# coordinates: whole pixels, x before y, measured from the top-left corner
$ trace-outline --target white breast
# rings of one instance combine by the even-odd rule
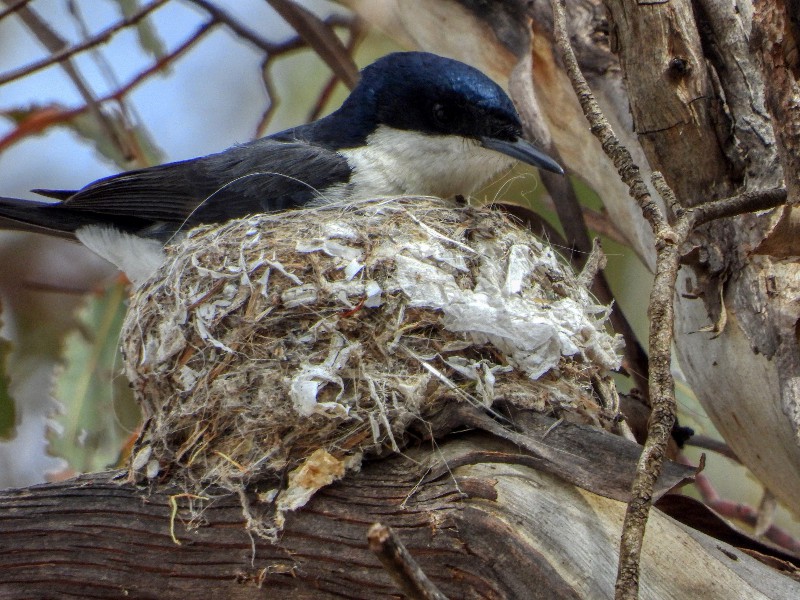
[[[498,173],[513,166],[516,161],[500,153],[484,148],[477,142],[458,136],[437,136],[396,129],[381,125],[367,140],[367,144],[362,147],[338,151],[346,157],[353,173],[347,188],[351,197],[363,198],[393,195],[427,195],[448,198],[459,194],[467,196],[476,191]],[[325,192],[335,198],[341,190],[334,188]]]

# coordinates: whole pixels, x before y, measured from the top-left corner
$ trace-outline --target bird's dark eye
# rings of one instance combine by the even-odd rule
[[[435,124],[441,127],[447,127],[453,122],[453,113],[443,104],[439,103],[435,103],[432,108],[432,116]]]

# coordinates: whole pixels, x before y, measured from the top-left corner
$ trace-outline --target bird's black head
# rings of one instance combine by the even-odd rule
[[[423,52],[392,53],[363,69],[359,88],[353,99],[374,110],[377,123],[404,130],[412,130],[432,134],[452,134],[475,138],[487,136],[510,140],[520,137],[522,133],[520,120],[512,103],[500,86],[476,69],[458,61]]]
[[[397,129],[432,135],[455,135],[475,140],[486,147],[506,154],[535,166],[558,172],[563,172],[558,164],[523,139],[521,122],[513,103],[501,87],[477,69],[455,60],[423,52],[401,52],[387,55],[363,69],[361,81],[338,112],[341,118],[346,116],[356,130],[367,133],[382,125]]]

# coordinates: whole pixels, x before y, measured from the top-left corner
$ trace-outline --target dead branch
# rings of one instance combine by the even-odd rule
[[[720,219],[748,213],[771,209],[785,204],[787,199],[787,190],[781,187],[764,190],[746,192],[732,197],[709,202],[695,206],[692,210],[694,214],[693,221],[696,226]]]
[[[451,598],[607,598],[613,588],[613,562],[618,546],[608,533],[618,527],[624,504],[577,489],[560,478],[520,464],[518,447],[478,434],[450,436],[437,447],[410,449],[404,455],[366,463],[362,470],[319,492],[306,507],[287,515],[285,532],[277,545],[247,534],[239,498],[210,487],[204,495],[213,499],[202,507],[179,488],[162,485],[149,489],[124,482],[117,472],[85,475],[69,481],[0,492],[0,535],[12,552],[0,552],[0,598],[11,600],[34,597],[75,596],[181,599],[201,588],[205,596],[238,599],[278,596],[314,600],[340,598],[364,600],[391,597],[398,589],[366,544],[364,532],[377,519],[402,533],[404,542],[432,582]],[[649,575],[642,587],[653,597],[689,597],[711,577],[715,583],[705,596],[711,600],[746,597],[794,598],[799,584],[731,545],[698,532],[690,532],[655,510],[652,519],[659,532],[658,539],[648,538],[643,561]],[[253,507],[269,511],[254,492],[249,496]],[[174,509],[174,535],[182,544],[176,545],[169,531]],[[201,509],[199,520],[192,520],[193,510]],[[610,444],[622,441],[608,434]],[[667,551],[672,561],[658,558]]]
[[[379,523],[375,523],[369,528],[368,537],[370,550],[378,557],[384,567],[407,595],[413,600],[447,600],[446,596],[431,582],[394,532],[388,527]]]
[[[680,246],[690,233],[690,223],[685,219],[672,230],[651,195],[629,152],[618,140],[604,116],[580,70],[568,37],[564,0],[553,0],[555,39],[571,82],[593,133],[600,141],[603,149],[612,161],[650,224],[657,241],[656,271],[648,309],[650,324],[650,360],[649,387],[652,412],[648,426],[648,434],[632,488],[632,499],[628,505],[621,541],[616,595],[618,599],[634,599],[638,597],[639,583],[639,563],[647,518],[652,501],[653,484],[658,477],[676,416],[673,379],[671,371],[671,348],[673,333],[673,303],[674,285],[680,264]]]

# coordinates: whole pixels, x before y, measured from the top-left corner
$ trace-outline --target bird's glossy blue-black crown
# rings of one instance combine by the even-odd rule
[[[476,139],[487,137],[499,139],[513,140],[521,136],[521,124],[517,113],[510,99],[500,86],[478,70],[458,61],[424,52],[403,52],[386,55],[364,69],[359,84],[335,115],[336,131],[326,132],[322,131],[329,123],[323,118],[315,132],[316,139],[334,137],[338,147],[362,145],[368,135],[380,125],[435,135],[456,135]]]

